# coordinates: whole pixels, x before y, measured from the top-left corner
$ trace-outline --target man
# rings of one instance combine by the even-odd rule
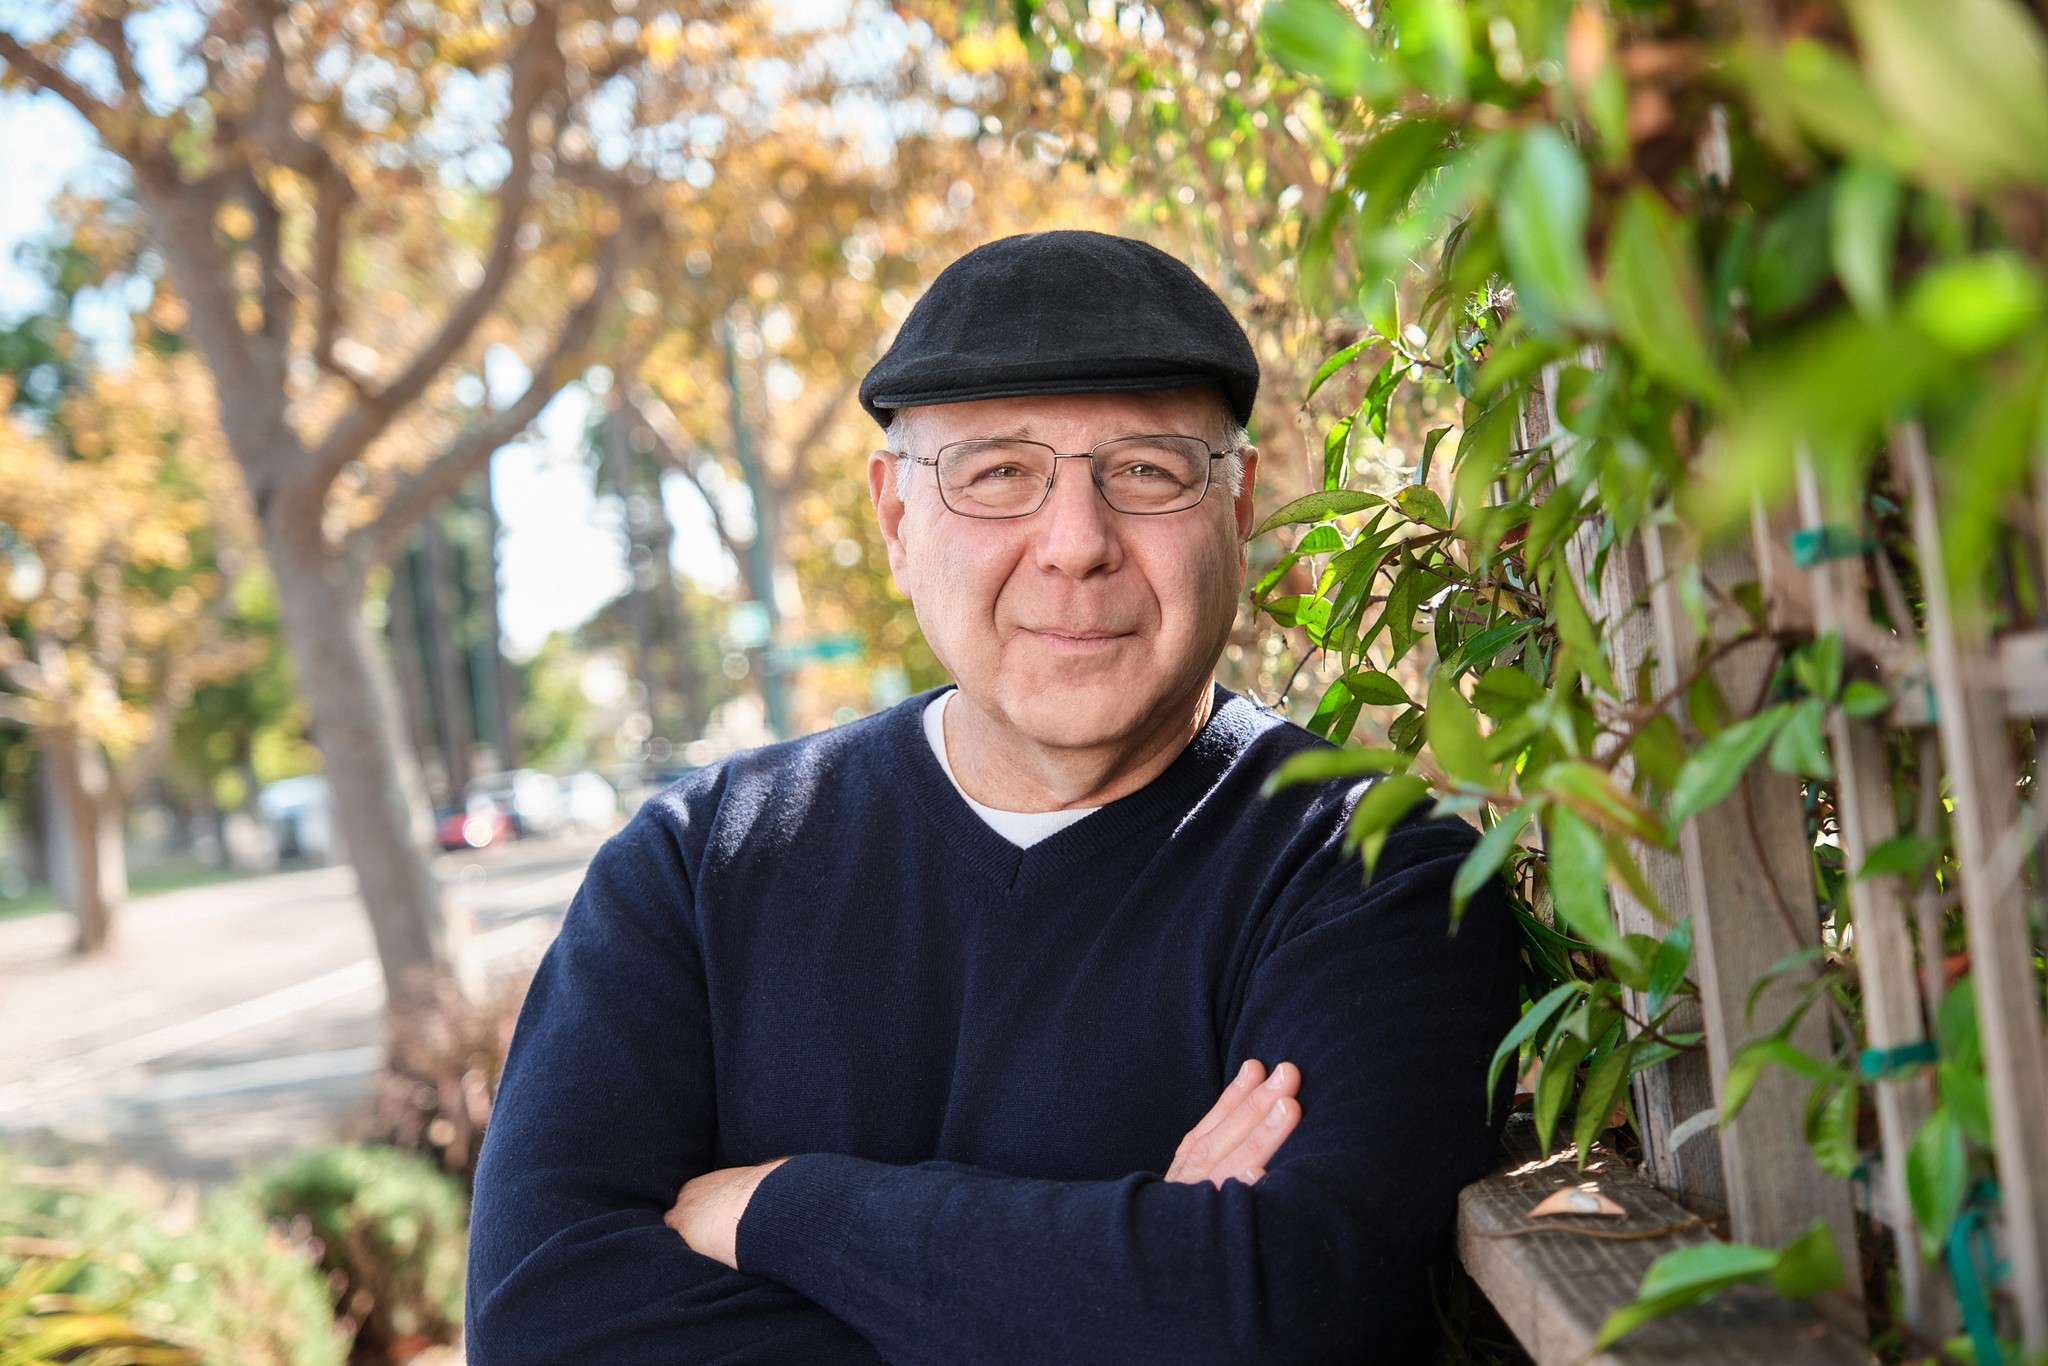
[[[1447,888],[1473,836],[1460,822],[1410,820],[1389,839],[1369,885],[1342,835],[1359,787],[1332,783],[1259,793],[1279,762],[1321,741],[1212,683],[1243,587],[1257,453],[1242,439],[1258,377],[1252,350],[1220,301],[1179,261],[1127,239],[1066,231],[1009,238],[973,251],[940,275],[861,388],[863,404],[893,435],[867,469],[894,576],[957,687],[822,734],[732,757],[654,797],[596,858],[523,1009],[478,1177],[468,1307],[471,1363],[1415,1361],[1429,1335],[1427,1263],[1445,1244],[1456,1190],[1488,1165],[1485,1063],[1514,1018],[1515,941],[1497,889],[1476,899],[1450,938]]]

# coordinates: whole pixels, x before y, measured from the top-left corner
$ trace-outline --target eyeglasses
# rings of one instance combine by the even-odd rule
[[[1202,438],[1163,434],[1125,437],[1102,442],[1082,454],[1059,453],[1051,445],[1013,438],[972,439],[949,443],[930,458],[898,453],[918,464],[935,468],[942,502],[951,512],[972,518],[999,519],[1022,517],[1039,511],[1050,495],[1058,458],[1088,458],[1093,481],[1105,502],[1115,511],[1131,515],[1159,515],[1192,508],[1205,498],[1214,462],[1231,454],[1214,450]]]

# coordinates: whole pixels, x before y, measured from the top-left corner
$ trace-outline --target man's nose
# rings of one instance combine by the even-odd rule
[[[1092,462],[1078,457],[1056,459],[1053,486],[1037,517],[1036,554],[1042,567],[1079,578],[1116,568],[1121,552],[1115,513],[1101,496],[1094,482]]]

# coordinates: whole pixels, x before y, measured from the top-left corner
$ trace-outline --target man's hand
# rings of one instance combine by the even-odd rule
[[[755,1190],[766,1175],[788,1159],[784,1158],[763,1164],[711,1171],[686,1183],[664,1221],[682,1235],[687,1245],[694,1251],[736,1269],[736,1230]]]
[[[1281,1062],[1268,1077],[1260,1061],[1249,1059],[1215,1105],[1183,1139],[1165,1176],[1166,1181],[1190,1184],[1207,1181],[1220,1188],[1227,1178],[1253,1185],[1265,1175],[1265,1165],[1292,1132],[1302,1112],[1295,1098],[1301,1074],[1291,1063]]]

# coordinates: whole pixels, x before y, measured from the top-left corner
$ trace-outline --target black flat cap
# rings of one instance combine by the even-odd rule
[[[1141,241],[1088,231],[1050,231],[1003,238],[970,251],[943,270],[911,311],[889,350],[865,377],[860,389],[861,405],[885,428],[896,409],[969,400],[1037,394],[1131,391],[1217,384],[1239,424],[1249,423],[1259,377],[1257,360],[1245,334],[1219,297],[1182,261]]]

